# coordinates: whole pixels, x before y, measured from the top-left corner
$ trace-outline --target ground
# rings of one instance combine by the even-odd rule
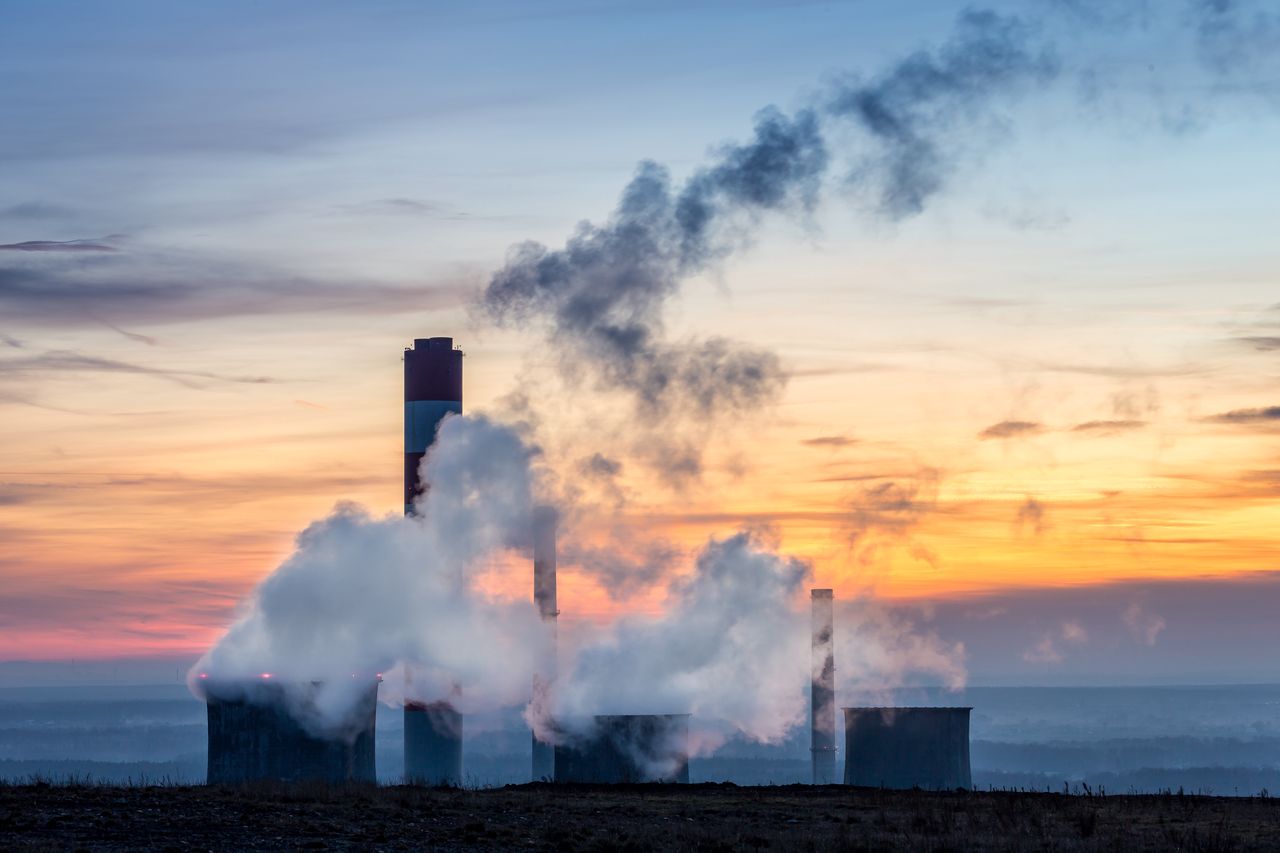
[[[90,785],[0,785],[0,848],[7,850],[105,850],[386,849],[598,851],[883,850],[1022,850],[1209,851],[1274,849],[1280,845],[1280,799],[1185,796],[1090,796],[1013,792],[957,793],[894,792],[836,787],[742,787],[718,785],[604,787],[532,785],[473,791],[394,787],[320,788],[115,787]]]

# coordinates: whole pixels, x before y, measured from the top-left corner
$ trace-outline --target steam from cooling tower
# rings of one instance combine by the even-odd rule
[[[713,751],[730,733],[740,732],[757,741],[777,742],[803,719],[808,705],[802,689],[808,680],[806,620],[796,606],[797,594],[811,573],[807,563],[773,553],[751,534],[743,532],[724,539],[712,539],[697,557],[691,575],[673,582],[662,616],[625,617],[599,631],[571,653],[572,662],[562,674],[548,715],[531,708],[528,722],[544,739],[561,739],[556,728],[589,731],[593,714],[693,714],[693,753]]]
[[[523,544],[528,535],[534,481],[533,452],[513,430],[481,416],[449,417],[443,422],[436,445],[422,466],[431,490],[419,500],[419,517],[374,517],[355,504],[342,504],[298,535],[294,553],[255,589],[241,617],[192,670],[188,680],[199,694],[203,680],[251,682],[266,678],[283,685],[305,685],[307,697],[294,705],[311,731],[328,736],[341,735],[354,724],[349,716],[374,673],[388,673],[381,690],[383,700],[431,702],[448,696],[455,684],[463,686],[462,708],[522,703],[546,644],[537,611],[527,600],[494,600],[475,590],[475,574],[494,553]],[[407,680],[401,676],[408,670],[411,695],[398,696]]]

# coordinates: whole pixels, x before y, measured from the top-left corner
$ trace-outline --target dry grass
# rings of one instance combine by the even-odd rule
[[[999,850],[1236,851],[1274,849],[1280,821],[1280,801],[1267,798],[1215,798],[1172,794],[1156,796],[1073,796],[1024,792],[928,793],[803,786],[758,788],[723,785],[602,787],[530,785],[481,791],[388,787],[273,786],[244,788],[136,787],[38,783],[0,786],[0,846],[7,850],[206,849],[521,849],[555,851],[727,851]]]

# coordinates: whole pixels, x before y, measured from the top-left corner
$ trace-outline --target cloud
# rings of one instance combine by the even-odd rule
[[[1067,656],[1062,650],[1059,643],[1076,646],[1080,646],[1088,643],[1088,633],[1079,621],[1073,619],[1064,621],[1056,632],[1047,632],[1030,648],[1023,652],[1022,659],[1030,663],[1053,664],[1063,663]]]
[[[1166,622],[1161,616],[1147,611],[1139,604],[1133,603],[1128,606],[1122,614],[1122,622],[1136,641],[1146,646],[1155,646],[1158,636],[1166,626]]]
[[[1264,6],[1250,0],[1193,0],[1192,7],[1196,22],[1198,45],[1201,57],[1210,68],[1222,74],[1231,74],[1243,71],[1263,71],[1268,61],[1274,61],[1276,45],[1280,42],[1280,16],[1271,6]]]
[[[1088,639],[1088,634],[1084,627],[1077,621],[1070,620],[1063,623],[1061,630],[1061,634],[1064,641],[1073,644],[1078,645],[1086,643]]]
[[[1058,648],[1052,635],[1046,634],[1033,646],[1025,651],[1022,656],[1023,660],[1032,663],[1061,663],[1065,658]]]
[[[1101,435],[1108,435],[1145,428],[1149,424],[1142,420],[1122,419],[1118,420],[1099,420],[1080,423],[1070,428],[1071,432]]]
[[[1210,416],[1203,419],[1208,422],[1239,425],[1260,425],[1265,426],[1280,425],[1280,406],[1270,406],[1270,407],[1238,409]]]
[[[396,216],[411,216],[450,220],[465,220],[475,218],[444,203],[405,197],[392,197],[339,205],[335,206],[338,213],[353,215]]]
[[[833,435],[829,436],[820,436],[802,440],[802,444],[811,447],[821,447],[835,449],[843,448],[858,443],[858,439],[853,438],[841,435]]]
[[[997,439],[1001,440],[1031,436],[1043,432],[1045,428],[1043,424],[1035,422],[1008,420],[991,425],[980,432],[978,436],[981,440]]]
[[[120,325],[173,323],[231,317],[336,312],[352,315],[421,311],[457,306],[463,302],[465,289],[456,283],[428,286],[405,287],[366,282],[321,280],[189,253],[132,252],[82,253],[72,260],[61,253],[38,253],[0,266],[0,314],[11,320],[56,327],[100,325],[105,322]]]
[[[1033,535],[1039,536],[1048,526],[1045,517],[1045,508],[1041,503],[1031,496],[1027,496],[1023,503],[1018,508],[1015,519],[1015,525],[1020,532],[1024,527],[1029,528]]]
[[[70,216],[74,213],[71,209],[57,205],[35,201],[29,201],[16,204],[0,209],[0,218],[43,220],[63,218]]]
[[[0,251],[45,252],[116,252],[116,248],[99,241],[89,240],[54,241],[38,240],[9,244],[0,244]]]
[[[1232,339],[1238,342],[1258,351],[1263,351],[1268,352],[1280,350],[1280,336],[1245,336]]]
[[[937,557],[925,544],[916,538],[915,531],[925,517],[937,510],[938,483],[940,474],[937,469],[924,468],[910,478],[887,481],[863,487],[851,503],[851,512],[847,522],[848,540],[856,562],[865,567],[887,560],[891,549],[902,547],[914,558],[932,565],[937,565]]]
[[[128,339],[151,346],[158,346],[159,340],[154,337],[126,330],[114,324],[104,320],[103,324],[107,327]]]
[[[201,380],[228,383],[264,384],[275,381],[269,377],[229,375],[203,371],[181,370],[155,367],[86,355],[72,351],[49,351],[41,354],[16,358],[0,359],[0,371],[9,376],[25,373],[54,372],[103,372],[145,375],[166,379],[191,388],[205,387]]]

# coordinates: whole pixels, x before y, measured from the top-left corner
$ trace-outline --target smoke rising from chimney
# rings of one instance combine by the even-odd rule
[[[722,338],[671,340],[666,329],[666,309],[690,278],[709,271],[747,245],[765,213],[807,214],[815,210],[831,165],[829,124],[857,127],[871,150],[849,154],[856,164],[849,181],[878,194],[877,212],[893,220],[916,214],[943,188],[952,157],[941,136],[982,112],[990,98],[1052,79],[1056,66],[1048,51],[1031,47],[1031,28],[1015,17],[972,11],[962,14],[950,39],[938,51],[918,51],[866,82],[846,82],[833,86],[818,103],[789,115],[770,105],[757,114],[751,140],[719,147],[709,162],[676,185],[665,167],[650,161],[641,162],[614,210],[602,224],[583,222],[558,250],[530,241],[512,247],[504,266],[492,275],[479,301],[479,314],[498,325],[542,328],[562,376],[573,383],[588,376],[600,390],[622,392],[632,399],[638,421],[654,425],[664,438],[664,448],[681,450],[678,461],[667,451],[648,461],[679,484],[700,475],[700,446],[669,441],[673,421],[709,422],[748,414],[778,399],[787,378],[779,357],[768,349]]]

